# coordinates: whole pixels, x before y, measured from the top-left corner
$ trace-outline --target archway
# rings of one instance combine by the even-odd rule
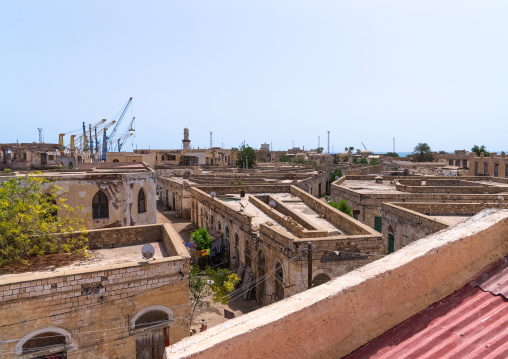
[[[136,359],[162,358],[164,354],[166,343],[170,344],[169,328],[173,321],[174,315],[172,310],[164,306],[150,306],[138,312],[130,321],[130,330],[131,334],[136,336]]]
[[[258,302],[263,303],[265,298],[266,286],[266,281],[264,280],[265,272],[265,257],[264,253],[261,249],[258,253],[257,275],[257,279],[258,283],[256,290],[256,295]]]
[[[324,273],[320,273],[314,277],[312,283],[312,287],[315,287],[330,281],[331,278],[326,274]]]

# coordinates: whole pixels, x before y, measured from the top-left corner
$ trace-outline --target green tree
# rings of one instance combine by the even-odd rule
[[[226,269],[219,268],[215,270],[207,267],[204,273],[200,271],[199,266],[192,266],[190,272],[189,287],[190,291],[189,299],[191,304],[190,323],[192,324],[193,317],[196,309],[205,305],[209,307],[211,303],[216,303],[227,304],[230,298],[229,294],[234,290],[234,286],[239,282],[238,276]]]
[[[358,162],[358,163],[367,164],[368,164],[368,162],[366,158],[361,158]]]
[[[337,177],[339,178],[343,176],[343,173],[340,167],[337,167],[334,171],[330,172],[330,182],[332,182],[336,180],[336,176]]]
[[[319,153],[322,153],[324,149],[323,147],[319,147],[315,150]]]
[[[65,204],[66,200],[63,195],[57,195],[61,189],[55,185],[50,185],[48,180],[41,176],[40,172],[8,179],[0,185],[0,267],[13,261],[21,260],[25,263],[31,257],[47,254],[66,252],[86,253],[87,245],[86,229],[83,225],[83,220],[77,218],[73,213],[75,209]]]
[[[485,146],[483,145],[480,147],[479,147],[476,145],[475,144],[471,150],[471,151],[476,153],[477,156],[480,156],[480,152],[481,154],[483,152],[485,157],[490,157],[490,152],[488,151],[487,150]]]
[[[287,163],[291,162],[291,157],[287,155],[281,155],[279,158],[279,162],[287,162]]]
[[[369,165],[372,166],[378,165],[380,164],[378,159],[377,158],[374,158],[370,159]]]
[[[195,244],[195,249],[198,250],[210,249],[211,242],[211,238],[209,234],[207,229],[204,227],[200,227],[200,228],[191,233],[191,237],[193,240]]]
[[[248,168],[252,168],[254,163],[256,159],[256,154],[253,148],[243,143],[239,148],[237,151],[237,158],[236,165],[240,168],[245,168],[246,166],[246,162]]]
[[[388,152],[384,155],[390,157],[396,157],[396,158],[400,156],[396,153],[394,152]]]
[[[418,143],[418,144],[414,149],[412,157],[414,162],[431,162],[433,159],[430,146],[426,143]]]
[[[358,162],[357,158],[354,158],[352,161],[353,164],[357,164]]]
[[[347,203],[345,199],[341,199],[338,204],[336,202],[330,201],[327,203],[331,206],[348,215],[352,217],[352,212],[351,208],[347,205]]]
[[[449,154],[445,151],[439,151],[438,154],[443,155]]]

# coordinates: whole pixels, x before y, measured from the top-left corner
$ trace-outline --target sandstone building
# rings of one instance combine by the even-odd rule
[[[0,349],[4,358],[161,358],[166,344],[173,344],[189,334],[189,322],[186,317],[189,312],[189,282],[188,278],[190,258],[181,238],[169,224],[87,231],[92,257],[81,262],[37,272],[5,275],[0,275],[0,335]],[[145,260],[141,255],[141,247],[148,242],[155,248],[155,260]]]

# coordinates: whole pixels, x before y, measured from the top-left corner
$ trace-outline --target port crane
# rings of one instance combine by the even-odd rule
[[[132,120],[130,123],[129,127],[125,133],[117,140],[117,151],[120,152],[127,139],[133,135],[135,130],[133,127],[133,126],[135,118],[134,116]]]
[[[111,150],[112,152],[114,143],[113,144],[114,137],[119,127],[121,122],[125,115],[132,101],[132,97],[130,97],[123,109],[110,135],[108,137],[105,130],[103,134],[102,149],[102,160],[105,161],[106,159],[106,154],[108,150],[107,148],[108,144],[110,147],[110,152]]]

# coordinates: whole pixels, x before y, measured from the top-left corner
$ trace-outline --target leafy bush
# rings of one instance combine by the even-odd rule
[[[358,163],[367,164],[368,164],[368,162],[366,158],[361,158],[358,162]]]
[[[350,216],[352,216],[352,212],[351,208],[347,205],[347,203],[345,199],[341,199],[338,204],[336,202],[330,201],[327,203],[331,206],[346,214]]]
[[[380,164],[378,159],[377,158],[374,158],[370,159],[369,165],[372,166],[378,165]]]
[[[16,260],[26,260],[31,257],[47,254],[66,252],[74,252],[83,253],[87,248],[86,230],[82,220],[73,215],[74,208],[67,206],[62,195],[56,196],[61,189],[55,185],[48,186],[49,181],[42,177],[39,172],[21,177],[11,178],[0,185],[0,267]]]
[[[287,163],[291,162],[291,157],[287,155],[281,155],[279,158],[279,162],[287,162]]]
[[[200,228],[193,232],[192,231],[191,237],[193,240],[195,244],[195,248],[196,250],[200,250],[209,249],[211,244],[211,238],[206,228],[204,227],[200,227]]]

